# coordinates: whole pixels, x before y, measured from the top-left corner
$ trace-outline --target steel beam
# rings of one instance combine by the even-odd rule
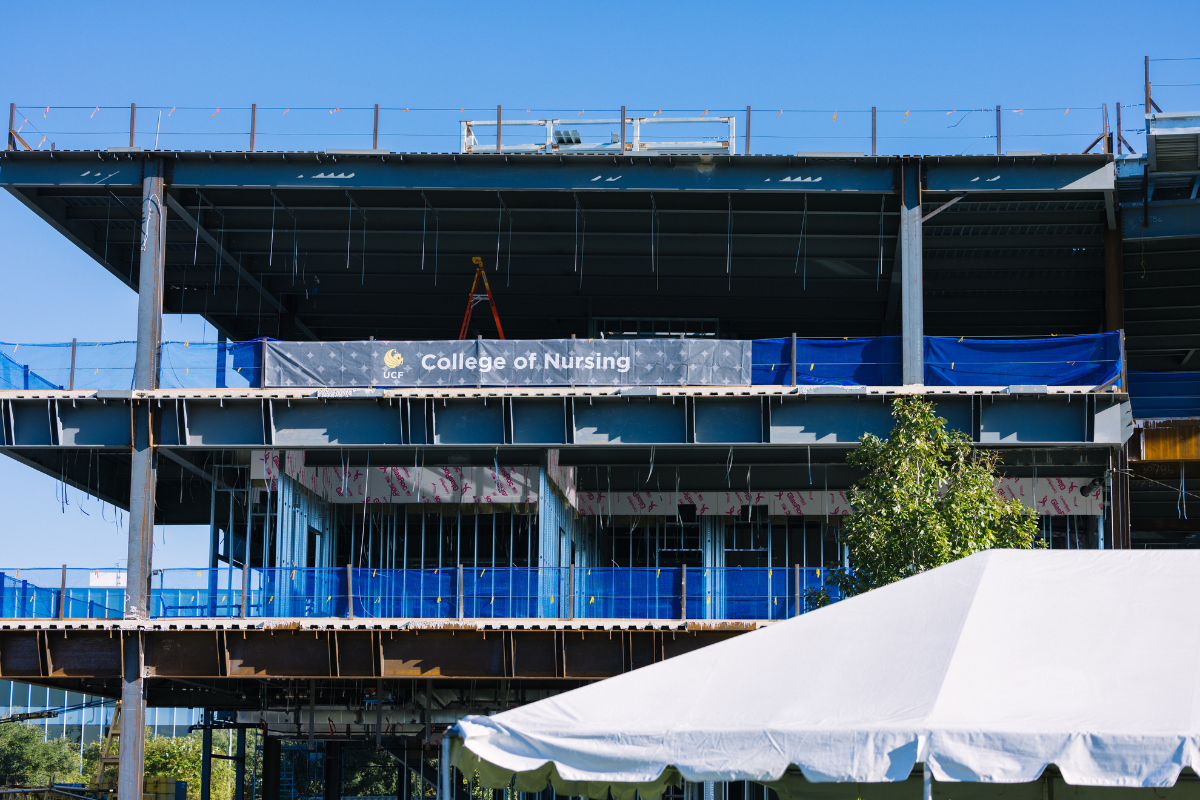
[[[216,449],[279,448],[307,450],[311,457],[348,448],[395,450],[401,463],[412,463],[412,450],[447,453],[486,452],[486,464],[498,450],[504,464],[525,463],[548,445],[604,452],[632,445],[672,446],[689,450],[725,444],[779,449],[797,445],[853,445],[865,432],[883,436],[891,429],[890,403],[906,391],[860,387],[774,387],[766,391],[673,390],[627,397],[609,390],[479,390],[412,393],[362,389],[356,396],[325,396],[313,391],[248,391],[216,399],[197,392],[157,392],[149,399],[59,398],[79,392],[31,392],[0,400],[0,415],[5,419],[2,449],[17,454],[103,450],[126,453],[130,445],[130,417],[154,409],[156,426],[154,440],[173,461],[183,460],[185,451],[204,452]],[[986,410],[1033,396],[1007,424],[1009,433],[979,442],[1113,442],[1101,417],[1111,408],[1129,409],[1128,395],[1077,389],[998,387],[975,389],[940,387],[920,390],[952,424],[978,437],[969,420]],[[208,481],[214,477],[188,463],[185,468]]]
[[[925,190],[929,192],[971,193],[984,192],[1112,192],[1116,190],[1114,165],[1107,155],[1071,156],[1058,155],[1026,157],[923,158],[926,176]]]
[[[902,380],[905,385],[924,385],[923,282],[922,208],[921,159],[905,159],[900,166],[902,189],[900,236],[901,262],[901,276],[902,360]]]
[[[1189,202],[1176,204],[1150,204],[1146,216],[1148,225],[1142,226],[1143,215],[1138,213],[1121,214],[1122,238],[1127,241],[1193,237],[1200,237],[1200,202]],[[1123,208],[1135,208],[1139,204],[1122,204]]]
[[[88,630],[53,631],[0,629],[0,673],[7,679],[42,681],[65,678],[111,679],[120,675],[123,681],[122,757],[128,749],[140,770],[141,760],[133,751],[144,744],[128,727],[136,722],[144,726],[145,680],[275,679],[360,681],[370,679],[599,679],[613,676],[692,651],[760,627],[754,622],[680,622],[656,626],[644,621],[627,621],[610,627],[593,619],[569,625],[553,619],[493,621],[487,626],[441,620],[378,620],[349,624],[343,619],[300,622],[283,626],[239,625],[230,620],[189,620],[186,628],[176,629],[177,620],[153,621],[144,632],[91,623]],[[137,782],[130,800],[140,800]]]
[[[333,188],[339,193],[347,188],[375,188],[521,190],[543,189],[569,191],[598,190],[669,191],[673,190],[801,192],[895,192],[892,166],[884,158],[872,163],[859,159],[756,156],[753,160],[722,156],[658,156],[623,159],[615,156],[471,155],[432,154],[356,155],[238,153],[236,160],[219,153],[174,153],[173,187],[256,187]],[[138,185],[141,159],[104,153],[81,153],[54,159],[30,159],[10,151],[0,155],[0,186],[49,186]]]

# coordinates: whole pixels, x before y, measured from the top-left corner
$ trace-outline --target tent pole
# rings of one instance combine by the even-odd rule
[[[924,788],[923,795],[924,800],[932,800],[932,771],[927,761],[923,766],[923,784]]]

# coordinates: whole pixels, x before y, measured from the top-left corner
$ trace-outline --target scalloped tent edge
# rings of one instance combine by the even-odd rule
[[[1200,766],[1200,625],[1186,623],[1200,596],[1200,552],[1130,551],[988,551],[795,619],[497,715],[466,717],[450,730],[451,763],[479,775],[483,785],[535,792],[549,784],[565,795],[632,800],[635,791],[651,800],[679,781],[754,780],[788,796],[808,796],[827,784],[898,784],[911,779],[916,764],[925,764],[937,782],[1027,785],[1042,783],[1046,765],[1056,765],[1064,785],[1137,788],[1174,787],[1183,769]],[[1178,784],[1188,795],[1198,784],[1190,778]]]

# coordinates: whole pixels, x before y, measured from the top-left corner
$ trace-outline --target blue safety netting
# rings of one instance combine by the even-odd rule
[[[925,337],[925,384],[932,386],[987,386],[1025,384],[1068,386],[1095,386],[1118,380],[1121,366],[1121,346],[1118,332],[1046,339],[990,340]],[[136,342],[79,342],[75,348],[75,369],[71,369],[72,344],[68,342],[45,344],[0,343],[0,389],[54,389],[72,386],[76,389],[132,389]],[[900,336],[848,339],[796,339],[796,385],[891,386],[902,384]],[[264,339],[237,343],[164,342],[161,351],[159,386],[165,389],[252,388],[262,386]],[[752,383],[760,385],[792,385],[792,339],[781,338],[752,341]]]
[[[986,386],[1023,384],[1065,386],[1095,386],[1118,380],[1121,366],[1120,332],[1045,339],[1001,340],[958,339],[951,337],[925,337],[925,384],[932,386]]]
[[[0,389],[15,389],[19,390],[40,389],[56,389],[63,388],[53,384],[31,369],[29,365],[19,363],[0,351]]]
[[[160,389],[213,388],[256,388],[261,386],[262,339],[248,342],[225,343],[166,342],[162,344],[159,380]]]
[[[901,384],[901,338],[897,336],[833,340],[796,339],[796,385],[845,385],[888,386]],[[752,365],[753,383],[757,385],[792,385],[792,340],[788,338],[753,340]]]
[[[1200,416],[1200,372],[1163,372],[1129,371],[1127,375],[1133,415],[1138,418],[1191,417]]]
[[[136,341],[118,342],[78,342],[75,347],[74,388],[87,390],[104,389],[131,389],[133,382],[133,367],[136,357]],[[46,344],[0,343],[0,352],[37,373],[49,385],[40,387],[5,386],[5,388],[69,388],[72,384],[72,342]]]
[[[75,364],[72,372],[72,346],[70,342],[42,344],[0,343],[0,389],[63,389],[71,387],[82,390],[112,389],[127,390],[133,387],[136,341],[117,342],[78,342],[75,346]],[[262,358],[262,339],[249,342],[228,343],[165,342],[161,345],[159,387],[166,389],[251,388],[261,386]]]

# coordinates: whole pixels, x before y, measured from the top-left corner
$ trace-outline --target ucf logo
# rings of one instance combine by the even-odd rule
[[[394,348],[385,353],[384,358],[384,363],[388,368],[393,369],[403,364],[404,360],[403,358]]]

